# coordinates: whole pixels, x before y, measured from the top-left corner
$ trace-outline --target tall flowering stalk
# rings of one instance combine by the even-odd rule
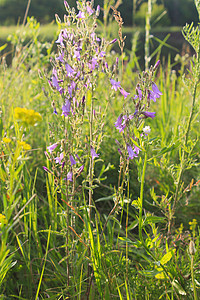
[[[115,76],[116,71],[117,61],[111,66],[108,65],[106,51],[108,46],[117,40],[107,41],[97,35],[96,30],[97,25],[96,21],[101,7],[93,8],[93,1],[87,1],[77,2],[78,13],[71,9],[65,0],[66,13],[63,24],[56,14],[56,19],[61,29],[56,42],[58,50],[56,56],[51,59],[52,70],[48,80],[50,90],[44,89],[45,95],[51,99],[53,122],[49,122],[50,136],[50,142],[47,148],[46,155],[51,167],[50,168],[44,167],[44,170],[51,174],[54,178],[55,189],[60,192],[61,198],[66,205],[66,221],[67,225],[66,234],[66,256],[69,257],[70,251],[68,246],[70,242],[70,233],[69,229],[72,228],[74,233],[76,222],[75,216],[79,210],[79,206],[84,205],[83,199],[86,199],[87,211],[90,220],[93,200],[95,162],[101,158],[100,151],[100,146],[103,139],[104,115],[101,111],[101,105],[96,92],[100,72],[104,76],[106,82],[105,86],[108,90],[108,95],[112,95],[118,91],[125,99],[128,94],[122,87],[120,83]],[[70,272],[69,259],[67,268],[69,285]],[[76,214],[70,212],[72,207]],[[77,198],[82,201],[77,202]]]
[[[159,65],[160,61],[157,61],[154,67],[151,66],[149,70],[144,72],[139,76],[139,80],[136,89],[136,95],[132,98],[135,107],[135,111],[131,112],[127,109],[128,100],[123,107],[123,112],[119,116],[114,125],[121,134],[122,139],[120,143],[117,139],[118,151],[121,157],[121,160],[119,176],[119,180],[117,196],[117,204],[123,197],[124,186],[125,184],[129,187],[127,180],[129,180],[129,168],[130,160],[139,158],[141,152],[144,152],[143,170],[141,175],[140,184],[141,182],[140,191],[140,198],[138,199],[139,215],[139,235],[140,241],[144,244],[143,240],[142,231],[142,224],[143,200],[144,188],[145,174],[147,163],[147,158],[148,136],[151,130],[149,126],[145,126],[145,121],[147,118],[154,119],[155,117],[155,112],[151,112],[150,108],[152,101],[155,102],[159,99],[162,94],[153,80],[154,74]],[[129,199],[129,188],[127,189],[127,199]],[[119,86],[115,85],[116,88],[120,88]],[[128,179],[123,175],[126,174],[127,178]],[[123,170],[121,173],[121,169]]]

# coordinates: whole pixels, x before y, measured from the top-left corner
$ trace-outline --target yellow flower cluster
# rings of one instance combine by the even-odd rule
[[[36,123],[41,121],[42,120],[42,116],[37,112],[36,112],[32,109],[31,109],[16,107],[14,110],[14,118],[17,120],[19,120],[24,123],[28,125],[33,125],[33,127]]]
[[[10,143],[11,141],[11,139],[6,137],[5,137],[1,140],[5,143]]]
[[[197,224],[197,220],[195,219],[192,220],[194,221],[190,221],[189,224],[190,226],[190,230],[195,230]]]
[[[2,214],[0,214],[0,226],[3,224],[7,224],[7,220],[5,216]]]
[[[31,146],[25,142],[23,141],[17,141],[18,145],[20,146],[25,150],[30,150],[31,148]]]

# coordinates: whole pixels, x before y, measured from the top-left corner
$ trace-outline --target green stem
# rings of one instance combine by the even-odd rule
[[[144,244],[142,233],[142,220],[143,204],[144,187],[145,177],[145,175],[147,163],[147,152],[145,152],[144,163],[143,168],[141,181],[140,194],[140,198],[139,215],[139,237],[142,244]]]
[[[93,178],[93,170],[94,166],[93,161],[91,155],[90,157],[89,174],[89,220],[91,216],[92,194],[92,190]],[[93,136],[93,99],[91,99],[91,103],[90,120],[90,146],[92,146]]]
[[[128,173],[127,188],[127,201],[128,199],[127,208],[126,224],[126,241],[128,238],[128,226],[129,210],[129,196],[130,198],[129,191],[129,187],[130,189],[129,182],[130,182],[129,177],[129,170]],[[128,256],[128,249],[129,251],[128,247],[128,245],[129,247],[128,242],[126,242],[126,277],[127,287],[128,285],[128,261],[129,263]]]
[[[194,257],[192,254],[191,261],[191,273],[193,288],[194,296],[194,300],[198,300],[197,296],[197,292],[196,287],[194,276]]]

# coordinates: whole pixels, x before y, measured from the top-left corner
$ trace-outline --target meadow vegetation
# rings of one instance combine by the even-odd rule
[[[62,21],[57,14],[56,19],[59,33],[53,43],[39,41],[40,25],[34,18],[28,18],[24,29],[11,35],[9,39],[12,45],[12,64],[7,66],[4,45],[0,49],[0,237],[0,299],[7,299],[154,299],[198,299],[200,294],[199,243],[200,184],[199,171],[199,90],[200,68],[200,31],[198,26],[186,24],[183,29],[183,36],[193,49],[195,56],[177,55],[174,61],[160,57],[162,42],[154,52],[150,51],[150,14],[146,19],[145,70],[141,70],[139,58],[136,54],[138,34],[134,35],[131,51],[126,52],[122,18],[116,7],[112,8],[116,30],[116,38],[111,38],[108,27],[99,29],[97,25],[100,7],[93,7],[93,2],[77,1],[76,11],[65,1],[66,13]],[[195,0],[196,9],[200,16],[200,0]],[[118,45],[118,53],[112,50]]]

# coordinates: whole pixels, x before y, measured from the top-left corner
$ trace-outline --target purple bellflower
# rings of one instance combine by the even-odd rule
[[[141,101],[143,96],[142,93],[142,92],[140,88],[141,87],[136,87],[137,94],[134,96],[134,99],[137,99],[139,97],[140,102]]]
[[[129,95],[131,94],[127,92],[122,88],[120,88],[120,90],[121,94],[125,97],[123,98],[127,98],[128,94]]]
[[[84,165],[83,165],[78,169],[78,173],[79,175],[83,172],[84,168]]]
[[[128,154],[130,159],[134,159],[132,158],[137,157],[137,154],[133,151],[132,147],[128,144],[127,143],[127,148]]]
[[[79,12],[77,15],[77,18],[80,19],[84,19],[85,17],[85,16],[84,12],[80,11]]]
[[[115,123],[114,123],[116,128],[120,131],[118,132],[122,132],[126,126],[126,123],[122,120],[124,119],[122,114],[120,114],[120,115]]]
[[[66,101],[64,105],[62,107],[62,116],[63,114],[66,118],[70,113],[70,111],[71,103],[69,99],[66,99]]]
[[[71,166],[75,165],[77,163],[72,155],[69,155],[70,160],[71,164]]]
[[[73,175],[72,171],[69,171],[67,175],[67,179],[66,177],[67,180],[72,182],[73,180]]]
[[[157,96],[159,99],[160,95],[162,95],[162,94],[159,90],[156,84],[153,82],[152,85],[152,89],[153,91]]]
[[[66,63],[65,66],[65,68],[67,72],[67,76],[71,77],[72,76],[74,75],[74,71],[72,67],[70,65]]]
[[[58,115],[58,113],[55,107],[54,108],[53,113],[56,115]]]
[[[53,144],[47,147],[47,148],[50,153],[54,152],[52,151],[58,146],[55,142],[55,144]]]
[[[92,161],[95,157],[99,157],[99,154],[97,154],[92,146],[91,147],[91,151]]]
[[[64,157],[64,154],[62,153],[61,152],[60,156],[56,157],[55,160],[56,163],[62,164],[62,161]]]
[[[155,112],[151,112],[145,111],[141,113],[147,118],[149,117],[153,119],[155,118]]]
[[[66,47],[65,46],[63,42],[63,30],[61,30],[58,38],[55,42],[55,43],[59,43],[62,47]]]
[[[89,15],[92,15],[94,11],[93,10],[90,6],[86,6],[87,11]]]
[[[43,168],[46,172],[51,173],[51,172],[47,167],[43,166]]]
[[[149,99],[154,101],[155,103],[156,101],[156,99],[160,98],[160,97],[162,94],[159,90],[156,84],[153,82],[152,85],[152,91],[149,91],[148,96]]]
[[[61,55],[60,53],[58,57],[56,57],[56,60],[58,60],[63,63],[64,63],[64,52],[61,53]]]
[[[118,88],[121,88],[120,82],[115,81],[114,79],[110,79],[110,82],[112,86],[112,90],[113,88],[116,92]]]
[[[134,150],[133,150],[136,154],[138,156],[140,150],[141,152],[141,149],[134,144],[133,147],[134,145]]]

